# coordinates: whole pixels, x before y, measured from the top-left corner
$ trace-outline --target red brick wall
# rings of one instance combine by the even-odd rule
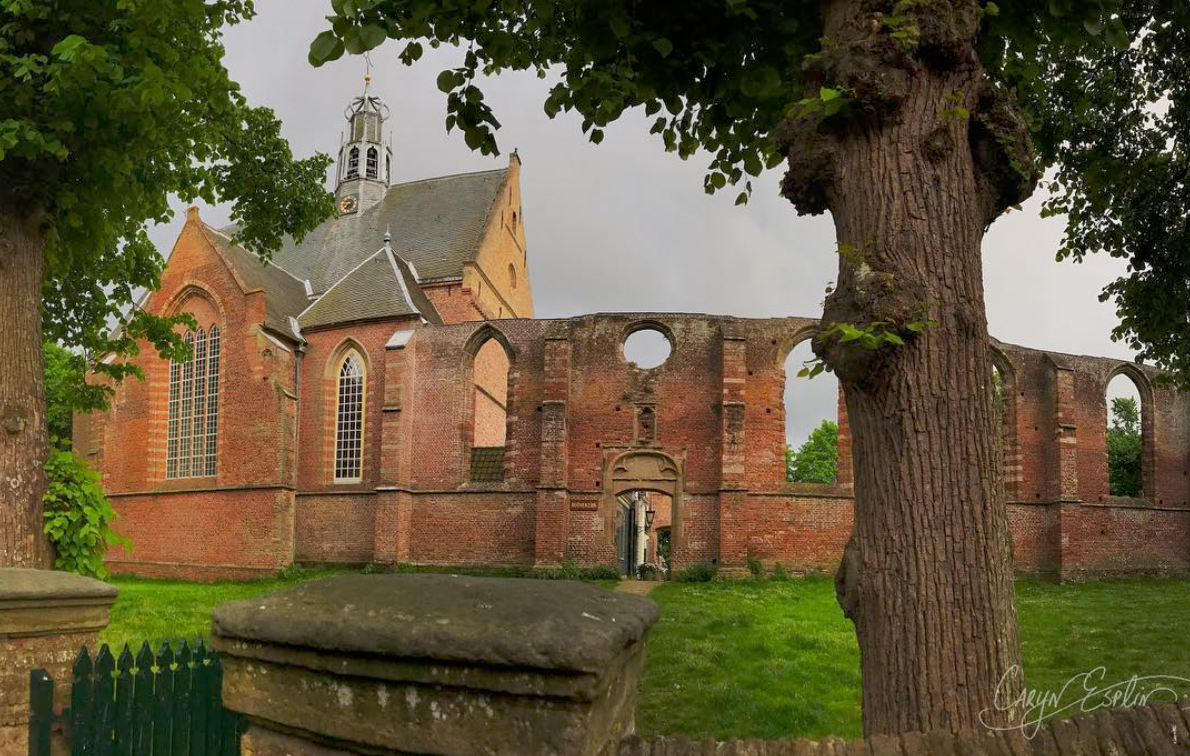
[[[749,556],[794,570],[832,570],[851,527],[849,440],[845,413],[840,412],[841,469],[836,486],[790,485],[783,478],[785,356],[814,324],[799,318],[756,320],[676,314],[615,314],[559,320],[512,320],[420,327],[404,348],[384,346],[400,322],[360,324],[310,333],[301,365],[296,484],[300,493],[289,547],[280,543],[270,557],[278,565],[290,558],[324,561],[396,560],[429,563],[557,564],[563,558],[582,564],[615,564],[608,526],[612,461],[629,449],[661,452],[679,468],[681,491],[671,514],[683,537],[675,545],[675,567],[710,561],[730,570],[742,570]],[[1005,469],[1018,571],[1071,576],[1190,569],[1190,509],[1187,504],[1190,405],[1183,396],[1157,390],[1146,396],[1144,415],[1148,449],[1146,499],[1122,502],[1106,500],[1104,388],[1119,361],[1044,353],[998,344],[1012,423],[1005,451]],[[225,409],[231,454],[221,448],[221,482],[290,480],[284,442],[285,376],[293,373],[285,354],[262,355],[263,339],[240,335],[228,360]],[[475,356],[491,338],[499,341],[509,354],[505,481],[471,484],[468,459],[476,421],[474,404]],[[332,483],[336,362],[348,342],[364,356],[368,370],[363,482],[347,486]],[[139,464],[115,439],[127,439],[135,457],[153,458],[152,415],[164,405],[149,391],[135,384],[123,387],[114,412],[91,431],[105,437],[105,478],[120,491]],[[663,329],[674,343],[669,359],[655,370],[641,370],[622,358],[623,337],[642,322]],[[225,551],[206,551],[141,529],[150,553],[185,552],[176,560],[257,563],[237,553],[233,535],[250,532],[241,516],[229,514],[232,534],[222,535]],[[250,297],[216,299],[230,332],[249,320]],[[641,408],[652,410],[653,430],[645,433],[638,418]],[[223,519],[196,522],[194,531],[227,526]],[[265,541],[278,543],[276,525]]]
[[[109,556],[116,571],[196,576],[249,575],[276,569],[292,561],[293,515],[293,472],[294,352],[282,341],[263,332],[259,325],[264,320],[265,294],[246,290],[213,246],[207,231],[194,217],[184,226],[158,289],[146,303],[147,310],[156,313],[190,312],[205,329],[216,323],[221,328],[221,342],[216,476],[166,480],[166,447],[168,423],[168,363],[158,358],[152,346],[143,340],[134,362],[145,374],[144,382],[129,378],[115,394],[110,411],[79,422],[78,451],[98,469],[118,515],[115,528],[133,541],[133,552],[114,551]]]
[[[376,493],[354,493],[349,494],[304,494],[296,496],[296,506],[294,543],[295,561],[308,563],[366,563],[373,560],[375,504]]]
[[[457,492],[415,496],[413,504],[410,557],[414,563],[472,565],[483,564],[508,565],[532,563],[533,541],[534,492],[487,492]]]
[[[155,577],[178,577],[204,579],[256,577],[275,572],[292,561],[294,530],[294,504],[292,491],[274,488],[254,490],[217,490],[204,492],[160,493],[152,495],[113,496],[112,501],[119,515],[113,524],[116,532],[133,540],[133,549],[130,553],[117,548],[109,550],[106,563],[113,572]]]

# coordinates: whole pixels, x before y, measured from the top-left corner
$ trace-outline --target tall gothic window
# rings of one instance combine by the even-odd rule
[[[184,341],[191,349],[191,359],[182,362],[172,361],[169,368],[169,384],[166,477],[171,479],[193,477],[214,476],[216,468],[219,370],[220,372],[220,333],[217,326],[211,326],[209,332],[203,329],[185,334]]]
[[[366,169],[366,174],[368,178],[374,179],[378,177],[378,150],[374,147],[369,147],[367,152]]]
[[[342,361],[338,377],[338,396],[336,420],[335,473],[334,478],[336,482],[358,482],[361,478],[361,466],[363,430],[364,376],[359,357],[351,352]]]
[[[348,163],[346,177],[348,179],[359,178],[359,148],[353,146],[349,152]]]

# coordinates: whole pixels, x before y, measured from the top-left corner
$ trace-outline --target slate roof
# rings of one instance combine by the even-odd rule
[[[383,199],[360,213],[336,217],[324,223],[298,243],[288,239],[272,258],[277,264],[297,277],[309,280],[315,293],[325,292],[362,262],[375,254],[387,229],[391,232],[393,253],[413,264],[422,280],[461,277],[465,263],[474,259],[490,214],[506,177],[507,168],[482,172],[461,174],[391,185]]]
[[[264,263],[254,254],[235,244],[224,234],[204,226],[207,237],[237,273],[249,291],[263,289],[266,294],[265,324],[270,330],[295,338],[289,319],[298,316],[309,304],[304,283],[300,280],[274,263]]]
[[[250,289],[261,288],[267,291],[266,326],[278,333],[295,336],[288,318],[297,318],[302,328],[375,318],[418,315],[435,324],[443,321],[421,288],[422,281],[462,277],[464,264],[475,259],[489,218],[507,176],[507,168],[414,181],[390,186],[384,198],[360,213],[340,216],[326,221],[298,243],[288,237],[266,266],[253,254],[230,242],[235,225],[207,234]],[[387,231],[391,236],[391,256],[380,245]],[[314,294],[323,295],[312,305],[307,293],[306,283]]]
[[[381,248],[362,262],[328,290],[298,317],[302,329],[352,321],[416,315],[436,324],[441,324],[441,319],[433,305],[425,295],[416,276],[406,262],[397,258],[387,249]]]

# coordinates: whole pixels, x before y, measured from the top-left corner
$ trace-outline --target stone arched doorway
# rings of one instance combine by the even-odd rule
[[[609,545],[616,546],[617,531],[623,531],[622,502],[626,496],[642,492],[658,494],[668,499],[668,519],[670,550],[674,562],[679,562],[684,542],[682,524],[682,496],[684,488],[684,464],[669,455],[655,449],[633,449],[617,455],[604,468],[600,509],[604,522],[604,531]]]

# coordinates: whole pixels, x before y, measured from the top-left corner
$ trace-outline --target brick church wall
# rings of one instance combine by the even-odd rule
[[[176,244],[158,290],[144,306],[156,313],[191,312],[204,328],[217,324],[222,330],[216,476],[172,479],[166,478],[166,441],[168,426],[168,365],[146,341],[139,342],[140,353],[132,360],[145,374],[144,382],[129,378],[117,391],[109,411],[80,419],[74,448],[98,470],[118,516],[112,527],[133,542],[132,552],[114,549],[107,555],[114,572],[195,577],[243,577],[276,571],[293,560],[293,480],[295,391],[293,386],[294,354],[283,342],[260,330],[265,305],[263,292],[246,290],[212,244],[195,213],[191,214]]]
[[[799,317],[756,320],[677,314],[610,314],[559,320],[512,320],[428,326],[398,321],[356,324],[309,333],[294,391],[292,355],[244,327],[252,296],[212,295],[228,330],[219,479],[181,482],[151,478],[164,404],[153,380],[163,372],[145,356],[149,390],[122,388],[113,411],[80,429],[82,443],[101,449],[105,480],[138,547],[130,561],[112,561],[118,569],[198,574],[273,569],[293,561],[556,565],[566,558],[581,565],[614,564],[615,495],[625,489],[616,467],[658,471],[642,488],[678,486],[672,509],[675,567],[709,563],[741,572],[750,558],[793,571],[833,571],[852,524],[850,432],[840,403],[840,470],[835,485],[789,484],[783,480],[785,356],[815,325]],[[1144,572],[1190,571],[1190,507],[1187,503],[1190,405],[1185,396],[1149,387],[1152,370],[1107,359],[1066,356],[997,343],[995,358],[1006,378],[1005,487],[1018,571],[1073,578]],[[1121,500],[1106,495],[1106,381],[1122,369],[1141,381],[1146,445],[1145,497]],[[484,344],[508,356],[505,472],[503,481],[470,481],[470,453],[476,430],[474,388]],[[361,482],[337,485],[332,479],[336,361],[349,346],[366,361],[365,452]],[[627,334],[644,325],[662,330],[674,345],[669,359],[655,370],[641,370],[625,360],[621,347]],[[388,345],[395,330],[416,328],[411,338]],[[159,522],[180,510],[186,515],[162,529]],[[127,436],[133,456],[114,442]]]

